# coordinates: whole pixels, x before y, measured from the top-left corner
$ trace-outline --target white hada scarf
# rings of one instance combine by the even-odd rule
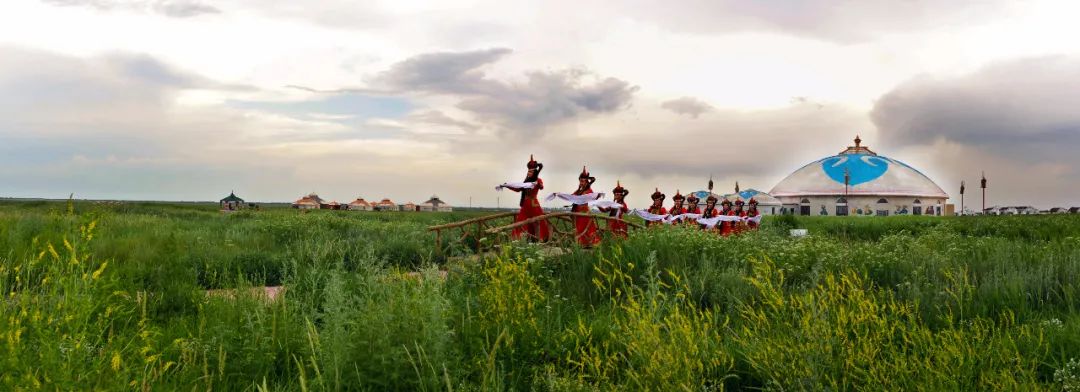
[[[697,222],[703,225],[710,229],[716,226],[720,222],[752,222],[760,225],[762,215],[751,217],[745,217],[722,215],[711,218],[703,218],[697,219]]]
[[[696,213],[685,213],[668,217],[667,220],[671,222],[675,222],[680,221],[686,219],[695,219],[701,218],[702,214]]]
[[[568,194],[568,193],[555,192],[546,197],[544,201],[551,201],[557,198],[567,201],[575,205],[583,205],[590,204],[598,200],[604,196],[604,193],[592,193],[581,195]]]
[[[616,212],[615,218],[621,218],[623,205],[619,203],[614,201],[600,200],[589,202],[590,207],[603,208],[614,209]]]
[[[531,189],[536,186],[536,182],[506,182],[495,187],[495,191],[500,191],[505,188],[518,189]]]
[[[647,221],[654,222],[662,222],[666,224],[672,223],[667,218],[671,215],[665,214],[662,215],[654,214],[641,210],[635,209],[631,211],[631,213],[638,216]]]

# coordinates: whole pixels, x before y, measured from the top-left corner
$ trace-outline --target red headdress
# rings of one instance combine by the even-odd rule
[[[757,201],[753,198],[751,198],[748,203],[751,206],[756,206],[758,205],[758,201]]]
[[[677,190],[676,194],[673,197],[673,201],[676,202],[680,202],[686,199],[685,198],[678,190]]]
[[[725,206],[729,206],[732,205],[732,202],[729,200],[725,198],[720,204]]]
[[[528,163],[527,164],[527,168],[531,170],[532,169],[536,169],[538,173],[543,168],[543,164],[536,161],[534,159],[532,154],[530,154],[530,159]]]
[[[738,206],[742,206],[746,203],[741,199],[737,199],[735,202],[735,205]]]
[[[694,193],[690,193],[687,197],[686,200],[689,204],[693,205],[694,204],[698,204],[699,200],[699,199]]]
[[[624,196],[628,194],[629,193],[627,189],[621,186],[621,182],[617,180],[617,185],[612,191],[613,195],[618,195],[620,194]]]
[[[710,193],[706,200],[707,203],[712,202],[710,203],[715,203],[719,200],[718,199],[715,194]]]
[[[586,166],[583,166],[582,172],[579,175],[579,179],[583,179],[587,180],[590,185],[596,181],[595,177],[592,177],[588,171],[587,170]]]
[[[651,199],[655,201],[658,200],[662,201],[666,199],[666,195],[665,195],[658,190],[658,188],[656,188],[656,189],[652,195],[651,194]]]

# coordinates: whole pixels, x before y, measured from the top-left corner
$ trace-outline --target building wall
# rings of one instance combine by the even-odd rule
[[[896,215],[898,209],[906,211],[906,215],[915,215],[915,206],[921,206],[921,215],[946,215],[946,198],[923,198],[892,196],[847,196],[848,215],[858,215],[858,210],[862,209],[862,215],[879,215],[877,211],[885,211],[885,215],[889,216]],[[815,216],[825,215],[832,216],[837,215],[837,200],[841,197],[835,196],[808,196],[810,210],[808,215]],[[803,197],[779,197],[781,201],[789,211],[794,209],[794,215],[803,215],[802,203]],[[881,199],[885,199],[887,203],[877,203]],[[916,199],[920,200],[920,204],[915,204]],[[822,214],[823,206],[827,214]]]

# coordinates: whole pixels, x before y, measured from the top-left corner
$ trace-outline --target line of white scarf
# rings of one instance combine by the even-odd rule
[[[506,182],[495,187],[495,191],[500,191],[505,188],[518,189],[531,189],[536,186],[536,182]]]
[[[666,220],[670,222],[680,221],[686,219],[695,219],[701,218],[702,214],[692,213],[686,213],[677,215],[672,216],[670,215]]]
[[[623,205],[620,203],[614,201],[602,200],[596,200],[588,203],[592,207],[614,209],[616,212],[615,218],[621,218]]]
[[[581,195],[568,194],[568,193],[555,192],[546,197],[544,201],[551,201],[557,198],[567,201],[575,205],[586,205],[603,197],[605,193],[592,193]]]
[[[719,222],[737,222],[741,221],[748,222],[752,222],[759,225],[762,217],[763,216],[759,215],[752,217],[743,217],[735,216],[722,215],[711,218],[703,218],[697,219],[697,222],[711,229],[716,226]]]
[[[667,219],[670,215],[666,214],[660,215],[650,213],[642,210],[635,209],[631,211],[631,213],[640,217],[647,221],[654,222],[660,221],[669,224],[671,223]]]

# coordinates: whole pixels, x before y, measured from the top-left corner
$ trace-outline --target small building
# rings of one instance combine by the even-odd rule
[[[291,206],[296,209],[318,209],[323,208],[325,202],[316,193],[311,193],[293,202]]]
[[[1062,207],[1054,207],[1047,210],[1046,213],[1051,214],[1064,214],[1068,213],[1068,208]]]
[[[348,210],[353,211],[373,211],[373,205],[362,198],[358,197],[357,199],[351,202],[346,206]]]
[[[1080,207],[1072,207],[1068,209],[1068,213],[1071,214],[1076,214],[1080,213]]]
[[[1038,209],[1032,206],[1015,206],[1011,207],[1017,215],[1036,215],[1040,213]]]
[[[245,201],[237,196],[236,196],[234,192],[230,192],[230,195],[220,200],[219,204],[222,211],[233,211],[241,209],[245,207]]]
[[[373,206],[375,211],[399,211],[398,205],[387,198],[384,198]]]
[[[324,207],[325,209],[336,210],[340,210],[342,206],[341,204],[335,201],[331,201],[331,202],[326,204]]]
[[[417,205],[411,202],[408,202],[400,206],[400,211],[405,211],[414,212],[419,210]]]
[[[423,203],[419,207],[419,211],[426,212],[452,212],[453,208],[448,204],[443,201],[437,196],[433,195],[429,200]]]

